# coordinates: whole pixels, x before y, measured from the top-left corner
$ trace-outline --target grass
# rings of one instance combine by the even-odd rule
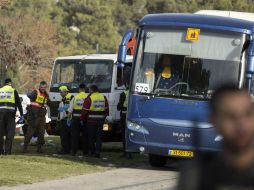
[[[20,145],[24,139],[21,137],[16,137],[15,140],[13,150],[13,155],[7,156],[0,156],[0,186],[10,186],[20,184],[25,184],[70,176],[79,175],[94,172],[102,172],[106,170],[122,167],[135,167],[147,164],[147,160],[145,156],[139,155],[134,155],[134,159],[128,159],[120,158],[121,152],[121,144],[117,143],[105,143],[103,146],[102,158],[90,158],[79,156],[73,157],[68,155],[66,156],[60,156],[55,154],[58,148],[60,147],[59,142],[59,137],[47,137],[46,140],[48,142],[44,149],[46,153],[42,154],[36,154],[36,146],[30,146],[28,154],[21,154],[22,146]]]

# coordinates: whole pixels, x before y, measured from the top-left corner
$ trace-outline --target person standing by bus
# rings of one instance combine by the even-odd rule
[[[122,157],[128,158],[129,159],[131,158],[131,154],[126,152],[126,141],[125,137],[126,123],[126,118],[128,102],[129,92],[129,81],[131,72],[131,68],[127,67],[125,67],[124,72],[124,81],[125,87],[126,89],[120,95],[119,101],[117,106],[117,110],[120,111],[120,121],[122,136],[123,149],[123,153]]]
[[[5,81],[5,85],[1,88],[0,89],[0,155],[3,154],[7,155],[11,153],[12,149],[12,145],[15,133],[15,116],[17,108],[18,108],[21,118],[24,119],[23,116],[23,111],[18,92],[12,87],[12,83],[11,79],[6,79]],[[6,136],[5,143],[3,138],[6,131]]]
[[[82,138],[83,154],[86,155],[88,154],[88,140],[86,127],[85,123],[84,123],[80,120],[82,108],[84,101],[87,97],[86,88],[85,84],[80,84],[79,87],[79,93],[74,97],[70,103],[70,105],[68,111],[69,112],[68,115],[69,119],[72,118],[71,121],[70,128],[71,126],[71,154],[72,156],[76,156],[78,150],[80,139],[80,135],[82,132]]]
[[[59,112],[60,131],[60,137],[62,149],[57,153],[59,154],[69,154],[71,150],[71,128],[67,125],[68,113],[68,109],[73,96],[69,91],[67,86],[60,86],[59,90],[62,97],[62,101],[60,102],[58,110]]]
[[[89,141],[89,153],[91,156],[100,157],[100,155],[102,144],[102,137],[103,127],[106,117],[109,113],[108,103],[107,99],[104,95],[100,93],[97,86],[93,84],[90,88],[90,93],[86,99],[85,99],[83,107],[81,116],[81,120],[87,124],[88,137]]]

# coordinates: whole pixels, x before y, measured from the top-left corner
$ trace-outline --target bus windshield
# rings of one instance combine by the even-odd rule
[[[211,93],[215,88],[224,83],[232,83],[239,84],[239,80],[242,50],[244,42],[244,35],[239,33],[227,32],[221,32],[201,30],[197,40],[195,41],[188,41],[186,38],[186,30],[176,29],[172,30],[162,29],[161,30],[149,28],[144,30],[139,44],[133,78],[133,83],[132,88],[133,92],[141,94],[150,94],[159,96],[172,97],[176,96],[180,98],[192,98],[205,99],[209,98]]]
[[[55,63],[52,79],[51,86],[51,92],[59,92],[58,88],[62,85],[67,85],[71,92],[77,92],[78,87],[80,83],[84,83],[88,86],[93,84],[97,85],[100,91],[106,93],[111,91],[112,78],[113,68],[113,60],[92,60],[86,59],[88,60],[57,60]]]

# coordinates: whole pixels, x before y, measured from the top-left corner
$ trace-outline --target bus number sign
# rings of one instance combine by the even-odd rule
[[[144,93],[150,93],[150,91],[149,84],[143,83],[136,83],[135,88],[135,92]]]

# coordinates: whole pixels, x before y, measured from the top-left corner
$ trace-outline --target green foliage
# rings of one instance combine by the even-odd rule
[[[77,54],[94,53],[96,48],[96,44],[100,44],[100,51],[104,53],[109,52],[116,52],[119,43],[123,34],[127,29],[136,27],[138,20],[148,13],[183,12],[193,12],[202,9],[230,10],[252,12],[254,9],[254,0],[167,0],[84,0],[13,0],[13,3],[7,8],[1,10],[1,16],[15,17],[21,15],[28,14],[37,18],[48,20],[55,24],[57,26],[60,45],[58,51],[58,55],[70,55]]]
[[[82,54],[95,53],[97,44],[99,44],[101,53],[113,53],[117,52],[121,37],[127,29],[133,28],[137,27],[137,23],[144,15],[152,13],[169,13],[188,12],[192,13],[199,10],[206,9],[226,10],[252,12],[254,11],[254,0],[165,0],[79,0],[12,0],[8,6],[0,7],[0,19],[9,19],[9,22],[14,22],[19,18],[26,18],[31,17],[34,21],[21,21],[26,25],[22,28],[33,28],[33,24],[37,22],[46,24],[48,28],[55,28],[57,40],[48,47],[40,41],[41,46],[37,46],[33,44],[33,46],[38,48],[38,54],[40,58],[48,61],[49,68],[54,56],[62,56]],[[32,36],[35,39],[37,36],[32,34],[32,30],[27,29],[22,40],[24,42]],[[14,68],[6,74],[14,77],[18,81],[22,80],[22,76],[18,77],[18,73]],[[10,28],[8,24],[0,23],[0,27],[4,27],[8,31],[15,31],[15,28]],[[27,41],[29,45],[35,40]],[[0,35],[4,33],[1,29]],[[55,51],[51,54],[44,50],[50,52]],[[4,73],[0,73],[1,77]],[[18,29],[17,32],[21,33]],[[47,43],[50,41],[44,41]],[[17,65],[13,66],[17,68]]]

